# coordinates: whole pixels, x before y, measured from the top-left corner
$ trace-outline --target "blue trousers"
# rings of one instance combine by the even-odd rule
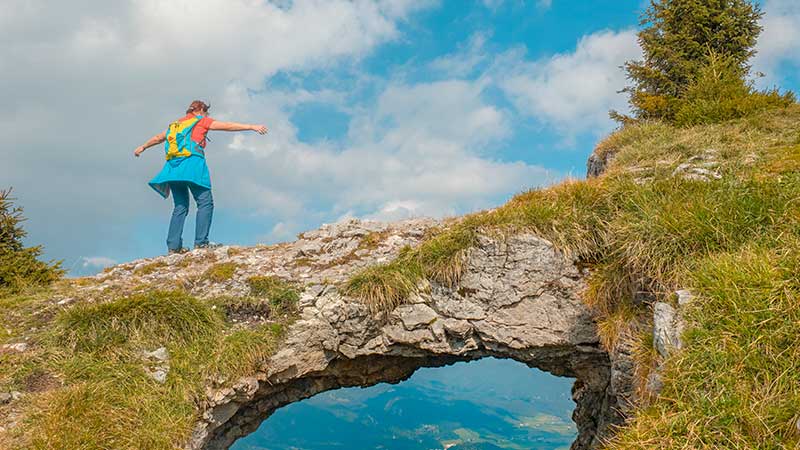
[[[174,208],[171,219],[167,239],[167,245],[169,250],[179,250],[182,246],[182,237],[184,225],[189,209],[189,192],[190,190],[197,206],[195,238],[194,247],[209,244],[208,237],[213,214],[213,198],[210,189],[199,186],[193,183],[185,182],[170,182],[169,186],[174,200]]]

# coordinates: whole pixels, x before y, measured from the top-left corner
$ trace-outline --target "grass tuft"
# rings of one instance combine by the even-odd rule
[[[401,258],[389,264],[373,266],[360,272],[347,281],[344,290],[346,294],[358,298],[366,304],[373,313],[392,310],[417,290],[418,282],[424,278],[422,268],[419,263]],[[412,259],[409,254],[407,258]]]
[[[126,344],[131,340],[156,345],[168,342],[187,342],[209,336],[220,326],[220,317],[202,302],[181,292],[155,292],[100,304],[78,305],[64,313],[57,321],[54,338],[62,344],[76,351],[100,351]]]
[[[238,264],[230,262],[226,262],[224,263],[218,263],[213,265],[204,272],[202,278],[215,283],[221,283],[231,279],[239,266]]]
[[[293,285],[279,278],[271,276],[255,276],[247,279],[247,283],[250,289],[250,294],[255,297],[262,298],[267,298],[271,307],[275,310],[284,311],[293,310],[296,306],[299,299],[299,293]]]
[[[684,335],[684,351],[672,360],[664,374],[665,388],[657,402],[643,411],[617,435],[610,448],[798,448],[800,438],[795,427],[800,403],[800,342],[796,339],[800,332],[800,284],[796,275],[800,265],[798,241],[794,238],[790,249],[776,251],[761,245],[749,245],[735,252],[712,255],[697,262],[689,276],[693,289],[699,297],[689,310],[690,329]]]

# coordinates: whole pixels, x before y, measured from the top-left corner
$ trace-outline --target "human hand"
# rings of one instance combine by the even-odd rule
[[[138,146],[134,151],[134,155],[137,157],[139,157],[145,150],[146,149],[142,146]]]
[[[266,134],[268,130],[267,129],[264,125],[253,125],[251,129],[262,135]]]

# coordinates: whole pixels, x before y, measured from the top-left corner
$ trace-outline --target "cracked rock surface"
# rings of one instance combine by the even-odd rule
[[[200,298],[206,298],[222,295],[246,295],[249,291],[247,279],[253,276],[272,276],[302,284],[318,290],[323,285],[343,282],[354,272],[361,268],[393,260],[404,246],[416,246],[432,228],[442,225],[441,221],[422,218],[389,223],[351,219],[333,224],[326,224],[317,230],[301,233],[295,241],[272,245],[260,245],[252,247],[226,246],[214,249],[200,249],[185,253],[138,260],[116,266],[94,277],[95,282],[84,287],[84,293],[101,296],[108,292],[132,292],[139,286],[173,289],[179,287]],[[228,264],[234,267],[232,277],[222,281],[210,279],[203,274],[218,264]]]

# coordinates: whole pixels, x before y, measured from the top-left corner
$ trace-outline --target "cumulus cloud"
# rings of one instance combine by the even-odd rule
[[[452,54],[442,56],[435,59],[430,63],[430,68],[449,77],[463,78],[468,76],[477,68],[485,63],[490,57],[488,50],[485,47],[487,40],[491,37],[491,33],[484,31],[472,35],[466,44],[462,46],[458,51]]]
[[[612,126],[607,114],[610,109],[627,110],[626,97],[618,92],[628,83],[621,67],[628,60],[641,58],[642,54],[634,30],[613,31],[607,30],[584,36],[578,41],[574,50],[534,60],[529,59],[525,48],[516,48],[496,55],[486,47],[490,32],[475,33],[458,51],[435,59],[429,66],[447,77],[476,77],[483,85],[499,88],[520,113],[556,130],[567,138],[591,129],[600,134]]]
[[[545,123],[554,125],[563,131],[577,133],[593,128],[603,130],[609,127],[608,109],[626,109],[625,96],[617,92],[626,84],[625,76],[620,67],[625,61],[640,58],[641,54],[634,30],[619,31],[604,31],[585,36],[579,41],[574,52],[559,54],[536,61],[524,61],[524,53],[517,51],[506,54],[499,68],[500,86],[519,110]]]
[[[359,60],[381,43],[398,38],[398,24],[414,12],[433,3],[407,0],[308,0],[282,1],[222,0],[162,2],[155,0],[48,2],[44,0],[13,0],[0,11],[0,72],[4,73],[0,91],[5,106],[0,113],[0,132],[4,135],[0,181],[14,186],[30,220],[27,224],[32,241],[45,243],[48,253],[58,257],[115,249],[127,253],[141,251],[133,230],[144,229],[140,223],[169,210],[169,202],[157,202],[144,183],[164,161],[151,154],[135,161],[131,150],[180,114],[187,103],[197,97],[212,100],[215,115],[222,118],[269,122],[273,117],[232,115],[237,105],[225,98],[232,88],[254,95],[270,76],[280,71],[305,71],[329,68]],[[303,101],[308,92],[298,92],[278,100],[288,108]],[[275,122],[268,125],[291,127],[286,112],[273,109]],[[323,100],[333,101],[330,90],[317,92]],[[270,202],[292,202],[273,193]],[[63,227],[73,230],[69,240],[64,238]],[[254,195],[271,195],[251,186]]]
[[[373,103],[353,115],[345,146],[318,144],[311,146],[298,140],[294,129],[287,123],[279,123],[269,139],[241,135],[234,139],[229,148],[235,158],[226,158],[217,165],[219,171],[233,170],[230,161],[243,161],[264,182],[251,187],[271,191],[270,195],[233,196],[247,188],[241,187],[232,188],[228,202],[262,202],[261,211],[276,213],[294,223],[302,223],[301,217],[316,209],[318,203],[329,205],[331,215],[337,217],[356,216],[389,219],[418,215],[440,216],[486,206],[503,194],[550,181],[555,175],[542,168],[521,163],[496,162],[483,157],[484,153],[508,137],[510,130],[508,113],[490,104],[483,98],[484,84],[480,81],[447,80],[410,85],[399,82],[390,83]],[[268,115],[275,104],[267,93],[241,106]],[[280,229],[273,232],[285,232],[287,224]]]
[[[161,201],[145,184],[164,162],[157,147],[135,160],[131,150],[177,116],[189,101],[197,97],[212,101],[212,114],[219,119],[263,122],[271,128],[268,136],[214,134],[208,154],[218,212],[265,224],[259,236],[268,240],[285,240],[303,228],[345,216],[392,218],[413,214],[444,215],[489,206],[511,192],[543,183],[555,177],[544,169],[519,162],[499,162],[487,155],[510,134],[509,112],[485,100],[486,82],[455,79],[416,83],[386,79],[374,84],[377,98],[354,104],[346,89],[334,84],[318,89],[275,89],[268,80],[276,73],[302,75],[315,71],[348,70],[382,43],[399,38],[399,24],[435,1],[389,0],[311,0],[279,1],[233,0],[181,1],[131,0],[120,2],[81,0],[61,5],[41,0],[13,0],[13,6],[0,11],[0,70],[5,76],[0,88],[5,107],[0,113],[0,131],[4,136],[0,180],[14,186],[29,219],[30,238],[56,257],[85,254],[136,255],[159,250],[171,201]],[[321,102],[341,107],[352,120],[342,143],[303,143],[291,118],[294,109],[307,102]],[[111,261],[89,256],[75,263],[89,269]]]
[[[759,83],[770,86],[780,80],[780,67],[785,64],[795,68],[800,67],[800,3],[793,0],[767,0],[763,7],[765,15],[761,22],[764,28],[756,47],[757,53],[753,63],[754,70],[764,73],[766,77]]]

